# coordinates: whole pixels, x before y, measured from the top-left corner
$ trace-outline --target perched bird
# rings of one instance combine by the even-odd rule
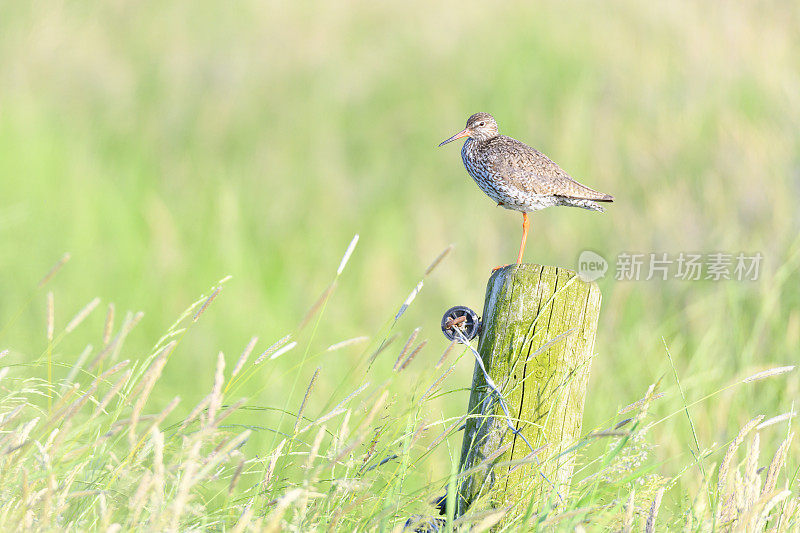
[[[610,195],[596,191],[577,182],[548,157],[531,147],[513,138],[499,134],[497,122],[490,114],[481,112],[469,117],[465,129],[440,143],[440,147],[455,140],[466,137],[461,153],[466,170],[483,192],[504,208],[523,212],[523,233],[517,263],[522,261],[529,225],[527,213],[553,206],[565,205],[603,212],[604,208],[597,202],[611,202],[615,199]]]

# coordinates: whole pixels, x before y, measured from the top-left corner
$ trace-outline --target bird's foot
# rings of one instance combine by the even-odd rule
[[[501,269],[505,267],[510,265],[506,264],[504,265],[497,266],[492,269],[492,273],[493,273],[500,269]]]

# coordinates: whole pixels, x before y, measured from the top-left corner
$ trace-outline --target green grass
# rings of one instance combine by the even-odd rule
[[[395,526],[411,514],[431,513],[426,502],[446,485],[461,442],[457,432],[426,450],[465,411],[472,361],[463,353],[438,394],[418,399],[443,370],[433,368],[447,344],[437,329],[442,311],[458,303],[480,309],[489,268],[514,258],[520,230],[518,214],[496,208],[465,175],[456,147],[434,148],[478,109],[494,113],[502,130],[543,150],[579,180],[618,199],[605,215],[563,208],[534,214],[526,260],[572,267],[584,248],[612,259],[620,252],[759,251],[766,257],[759,282],[620,282],[609,275],[599,281],[604,297],[584,423],[585,433],[612,425],[619,409],[639,399],[657,381],[664,397],[652,402],[637,431],[646,431],[646,473],[599,484],[540,522],[573,511],[559,526],[623,524],[631,483],[657,475],[636,489],[637,524],[644,524],[661,479],[667,481],[657,520],[659,527],[682,525],[689,511],[716,528],[717,470],[728,442],[757,414],[769,418],[792,410],[800,385],[796,372],[745,385],[728,386],[765,368],[795,363],[800,345],[800,223],[796,202],[800,189],[799,9],[789,2],[736,5],[555,2],[493,6],[424,3],[323,5],[201,2],[149,4],[6,2],[0,8],[0,351],[8,348],[1,414],[27,403],[2,436],[11,439],[37,415],[28,446],[6,456],[4,504],[24,501],[3,516],[8,527],[32,516],[43,519],[28,527],[58,528],[60,519],[81,529],[103,518],[126,527],[146,518],[158,527],[175,521],[174,500],[195,441],[203,454],[246,429],[252,430],[243,449],[220,457],[227,466],[217,477],[192,488],[178,518],[180,526],[230,527],[250,500],[284,434],[292,434],[301,403],[310,424],[366,383],[370,384],[348,405],[350,420],[330,419],[318,453],[328,461],[347,443],[360,442],[342,466],[305,468],[317,426],[277,454],[286,473],[250,506],[256,521],[288,502],[283,519],[311,528],[340,507],[344,527]],[[141,393],[132,389],[156,341],[191,302],[226,274],[233,277],[196,323],[188,319],[141,412],[149,417],[181,398],[161,425],[165,486],[136,518],[128,508],[145,470],[156,476],[158,437],[139,422],[132,447],[124,428]],[[92,401],[76,412],[56,449],[77,449],[123,422],[92,457],[38,459],[60,408],[79,397],[99,374],[127,358],[133,374],[105,412],[91,420]],[[257,335],[251,360],[288,333],[297,347],[248,371],[225,391],[224,403],[247,399],[223,429],[176,428],[211,390],[220,349],[226,361],[225,387],[241,350]],[[104,365],[86,367],[102,349],[106,306],[114,302],[116,333],[130,311],[145,313]],[[367,484],[329,493],[329,480],[354,477],[361,464],[394,453],[400,458],[363,474]],[[31,497],[74,471],[81,482],[54,495],[85,491],[61,506]],[[761,466],[766,466],[791,429],[785,423],[760,429]],[[425,280],[424,288],[398,322],[393,317],[430,262],[452,242],[456,247]],[[581,478],[595,475],[615,448],[601,441],[583,449]],[[402,373],[391,371],[396,356],[415,327],[426,344]],[[777,487],[796,491],[798,442],[791,442]],[[305,480],[326,495],[303,504],[281,500]],[[59,337],[72,316],[98,296],[102,302],[72,333]],[[66,251],[72,258],[44,288],[36,289],[42,274]],[[354,233],[361,241],[340,277],[335,268]],[[77,392],[66,381],[87,343],[95,347],[75,376]],[[370,364],[368,359],[384,336],[399,337]],[[248,461],[232,494],[225,492],[240,459]],[[47,336],[49,290],[54,294],[53,343]],[[362,335],[370,339],[328,352],[328,346]],[[388,397],[368,424],[369,410],[384,390]],[[100,383],[97,400],[126,370]],[[305,402],[306,387],[318,367],[320,372]],[[413,438],[421,424],[437,424]]]

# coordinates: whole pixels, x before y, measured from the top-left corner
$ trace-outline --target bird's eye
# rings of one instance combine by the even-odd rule
[[[485,121],[484,123],[483,121],[479,123],[478,126],[480,127],[485,126]]]

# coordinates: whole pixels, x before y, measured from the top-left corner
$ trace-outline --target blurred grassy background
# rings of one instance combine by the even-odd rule
[[[0,14],[0,326],[7,323],[33,292],[41,276],[65,250],[74,257],[54,283],[59,326],[95,295],[124,309],[146,311],[122,357],[141,358],[184,308],[225,274],[234,277],[171,359],[156,393],[163,399],[179,394],[187,407],[208,390],[218,349],[226,352],[231,366],[251,335],[260,336],[257,352],[294,329],[333,277],[342,253],[355,233],[362,237],[312,339],[310,327],[299,336],[300,346],[241,391],[255,404],[282,406],[297,375],[296,404],[316,365],[324,369],[316,390],[321,398],[355,389],[360,380],[349,373],[364,346],[321,354],[333,342],[378,331],[395,312],[431,260],[450,243],[457,245],[395,329],[405,335],[418,325],[430,343],[412,364],[422,373],[446,346],[437,324],[445,308],[462,303],[481,310],[489,268],[514,259],[520,232],[519,214],[496,208],[466,176],[456,147],[435,148],[477,110],[494,113],[503,131],[541,149],[581,182],[617,197],[606,216],[565,208],[535,214],[526,260],[573,267],[581,250],[592,249],[613,262],[618,252],[761,252],[765,258],[759,282],[616,282],[611,273],[599,282],[605,296],[584,427],[600,425],[663,376],[662,389],[676,391],[664,344],[670,349],[689,402],[769,364],[795,362],[800,342],[800,213],[800,6],[795,2],[724,3],[558,2],[475,5],[463,2],[132,2],[3,2]],[[701,447],[728,440],[743,421],[760,412],[770,417],[789,410],[800,389],[797,374],[721,395],[692,409]],[[17,363],[31,361],[45,349],[43,293],[0,338]],[[689,428],[682,415],[658,427],[659,456],[688,462]],[[430,419],[464,413],[467,394],[461,390],[431,403]],[[451,389],[468,386],[473,364],[465,359],[448,383]],[[378,382],[390,372],[395,354],[378,359],[370,379]],[[79,340],[62,345],[55,357],[72,362]],[[86,324],[86,339],[102,330],[102,311]],[[663,399],[661,415],[681,407],[678,394]],[[309,343],[313,359],[298,371],[297,364]]]

